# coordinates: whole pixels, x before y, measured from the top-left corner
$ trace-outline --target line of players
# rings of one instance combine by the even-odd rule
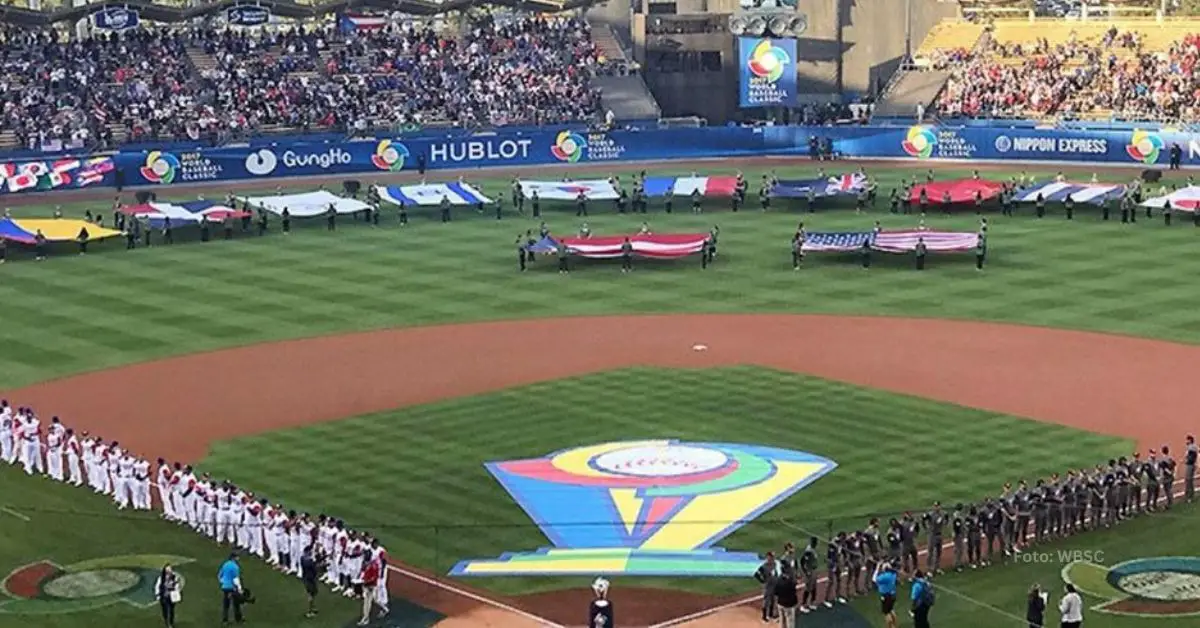
[[[787,544],[777,566],[772,552],[756,576],[773,593],[771,576],[781,570],[798,569],[798,580],[804,587],[799,610],[805,614],[823,604],[827,608],[869,591],[876,566],[885,560],[910,578],[919,567],[918,542],[924,532],[927,549],[925,571],[932,577],[948,565],[959,571],[983,567],[1016,555],[1042,542],[1101,527],[1109,527],[1134,516],[1172,508],[1176,481],[1176,462],[1165,445],[1158,451],[1151,449],[1144,460],[1140,454],[1111,460],[1092,469],[1069,470],[1064,477],[1054,473],[1048,480],[1037,480],[1032,488],[1022,479],[1015,489],[1007,482],[999,496],[973,504],[957,504],[952,512],[944,511],[938,502],[918,517],[908,511],[882,528],[878,519],[871,519],[866,529],[849,533],[839,532],[825,544],[826,586],[819,601],[817,584],[820,552],[817,537],[813,537],[797,558],[793,544]],[[1193,436],[1186,438],[1185,493],[1190,501],[1194,493],[1197,446]],[[953,555],[943,562],[943,547],[950,545]]]
[[[43,439],[41,423],[32,409],[23,407],[14,410],[6,401],[0,401],[0,459],[9,464],[21,464],[28,475],[45,475],[57,481],[81,487],[86,482],[95,493],[111,496],[119,509],[152,510],[151,486],[157,486],[162,517],[265,560],[278,570],[301,578],[301,557],[311,544],[320,564],[326,566],[322,580],[349,598],[361,593],[363,571],[371,561],[380,561],[380,575],[374,601],[385,614],[388,607],[386,551],[373,536],[347,529],[343,521],[322,514],[315,518],[257,497],[229,482],[214,481],[208,473],[198,473],[190,466],[158,459],[155,483],[151,482],[151,463],[122,449],[117,441],[106,442],[85,432],[78,435],[53,416]]]

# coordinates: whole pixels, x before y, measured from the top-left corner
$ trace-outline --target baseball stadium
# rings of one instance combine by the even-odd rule
[[[5,0],[0,22],[0,628],[256,626],[505,628],[972,627],[1200,628],[1200,551],[1194,495],[1197,419],[1188,382],[1200,366],[1200,185],[1200,5],[1193,0],[686,0],[475,2],[432,0],[131,0],[125,3]]]

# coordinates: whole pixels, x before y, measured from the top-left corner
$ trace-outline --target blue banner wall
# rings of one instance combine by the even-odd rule
[[[738,41],[739,76],[739,103],[742,108],[765,107],[791,107],[797,104],[796,40],[747,37],[740,37]]]
[[[1172,145],[1180,146],[1183,166],[1200,166],[1200,136],[1172,131],[1048,129],[1022,127],[876,126],[824,127],[775,126],[754,128],[724,127],[598,132],[568,129],[431,136],[363,141],[319,142],[294,141],[233,147],[121,152],[114,159],[125,186],[164,185],[316,175],[365,175],[417,170],[422,161],[427,170],[657,160],[733,157],[769,154],[807,156],[811,136],[832,139],[836,151],[848,157],[897,159],[920,163],[947,159],[1038,162],[1055,161],[1165,168]],[[100,180],[91,174],[86,186],[115,186],[114,172],[104,171]],[[53,171],[55,162],[43,162]]]

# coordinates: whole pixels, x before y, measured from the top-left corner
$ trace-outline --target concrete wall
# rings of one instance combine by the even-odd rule
[[[875,86],[882,87],[897,67],[906,51],[905,32],[905,0],[840,0],[842,25],[841,34],[844,50],[842,66],[842,92],[869,93]],[[944,18],[957,16],[958,4],[934,0],[911,0],[911,31],[912,47],[918,46],[932,27]]]

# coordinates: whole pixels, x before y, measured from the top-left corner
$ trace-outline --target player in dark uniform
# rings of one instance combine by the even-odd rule
[[[530,200],[532,208],[532,217],[536,219],[540,218],[541,215],[540,210],[540,199],[538,194],[535,189],[532,193]]]
[[[815,537],[811,537],[809,543],[802,552],[798,562],[803,585],[803,590],[800,611],[806,613],[817,607],[817,571],[819,559],[817,553],[819,540]]]
[[[1035,205],[1036,209],[1035,214],[1038,219],[1043,218],[1045,214],[1046,203],[1045,199],[1043,195],[1039,193],[1035,200]]]
[[[771,201],[771,187],[764,182],[759,191],[759,198],[761,210],[765,212],[769,210]]]
[[[1159,460],[1159,479],[1161,490],[1164,495],[1165,501],[1165,509],[1170,509],[1173,505],[1173,486],[1175,481],[1176,467],[1176,462],[1170,454],[1168,446],[1164,445],[1161,448],[1161,456]]]
[[[569,249],[564,243],[560,242],[558,245],[556,252],[558,260],[558,272],[561,274],[565,274],[569,273]]]
[[[965,529],[966,545],[966,561],[973,569],[984,563],[982,557],[982,547],[984,535],[984,530],[989,523],[990,518],[986,510],[973,505],[968,510],[966,515],[963,519],[963,525]]]
[[[871,262],[871,242],[869,238],[863,241],[859,249],[859,252],[861,260],[862,268],[869,269]]]
[[[855,531],[847,536],[844,546],[847,566],[847,583],[845,589],[847,598],[863,594],[866,592],[862,576],[866,550],[864,535],[861,531]]]
[[[518,251],[519,270],[523,272],[526,270],[528,253],[527,252],[525,238],[519,233],[515,241]]]
[[[576,200],[576,208],[577,206],[576,215],[578,217],[584,217],[588,215],[587,210],[587,194],[582,190],[580,190],[577,195]]]
[[[920,271],[925,269],[925,265],[927,253],[927,246],[923,239],[923,236],[920,236],[916,245],[915,244],[914,252],[916,264],[916,269]]]
[[[952,535],[954,563],[954,570],[959,571],[963,570],[964,560],[973,564],[972,558],[972,551],[977,551],[978,547],[977,542],[975,550],[968,550],[968,530],[970,526],[968,517],[973,518],[975,514],[973,508],[969,513],[963,512],[964,504],[958,503],[955,508],[950,519],[950,530]],[[978,541],[978,534],[976,534],[976,541]]]
[[[1046,540],[1049,527],[1049,515],[1048,488],[1044,480],[1038,479],[1033,490],[1030,491],[1034,530],[1034,542],[1041,543]]]
[[[1159,465],[1154,450],[1150,450],[1149,457],[1143,465],[1143,471],[1145,482],[1147,510],[1154,511],[1158,510],[1159,492]]]
[[[586,628],[615,628],[614,610],[612,602],[607,599],[609,587],[608,581],[602,578],[597,578],[592,587],[595,596],[589,605]]]
[[[519,213],[523,213],[524,199],[519,179],[518,178],[514,178],[511,184],[511,199],[514,205],[517,209]]]
[[[1001,524],[1002,551],[1004,556],[1011,556],[1015,547],[1015,543],[1017,523],[1017,510],[1016,499],[1012,492],[1011,485],[1006,483],[998,504]]]
[[[632,271],[633,248],[632,243],[628,237],[624,239],[621,247],[622,257],[622,272],[625,273]]]
[[[902,544],[902,560],[903,572],[910,575],[919,568],[917,548],[916,543],[921,529],[920,522],[909,512],[905,512],[900,521],[900,528]]]
[[[754,577],[762,586],[762,620],[766,622],[776,619],[778,615],[774,594],[779,574],[778,567],[773,552],[768,552],[764,561],[755,572]]]
[[[931,576],[942,571],[940,568],[942,555],[943,535],[948,519],[941,507],[940,502],[934,502],[932,509],[922,516],[922,520],[927,536],[927,551],[926,570]]]
[[[895,214],[899,213],[900,197],[897,189],[893,188],[890,192],[889,198],[890,206],[890,213]]]
[[[337,214],[335,206],[332,202],[326,211],[327,229],[328,231],[332,231],[336,230],[336,218]]]
[[[692,213],[699,213],[702,211],[701,206],[701,195],[698,189],[693,189],[691,196]]]
[[[803,232],[799,231],[792,238],[791,246],[793,270],[799,270],[800,265],[803,261],[803,254],[804,236]]]
[[[890,519],[889,526],[886,536],[887,550],[887,561],[898,566],[901,564],[901,559],[903,543],[900,522],[895,519]]]
[[[981,533],[986,536],[986,555],[982,556],[980,564],[984,566],[990,565],[995,556],[1005,556],[1006,542],[1004,533],[1007,517],[1002,503],[988,499],[978,513],[978,522]]]
[[[845,603],[846,599],[842,595],[842,574],[843,552],[841,544],[841,537],[844,537],[844,533],[839,533],[839,536],[828,541],[826,555],[827,578],[824,605],[828,608],[832,608],[835,601],[839,603]]]
[[[615,199],[615,206],[619,214],[625,214],[629,200],[627,192],[623,188],[619,190],[617,199]]]
[[[880,534],[878,519],[872,518],[862,533],[862,550],[864,554],[864,569],[866,574],[865,585],[869,588],[873,588],[873,582],[871,576],[882,559],[882,542]]]

